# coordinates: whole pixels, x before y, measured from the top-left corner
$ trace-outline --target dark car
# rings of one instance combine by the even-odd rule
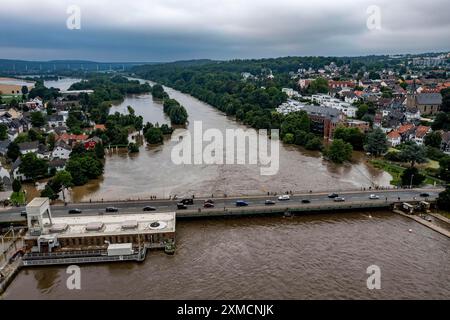
[[[250,205],[246,202],[242,200],[238,200],[237,202],[236,200],[236,206],[238,207],[242,207]]]
[[[332,193],[328,195],[328,198],[336,198],[340,196],[336,193]]]
[[[422,193],[421,192],[420,197],[425,197],[426,198],[430,196],[428,193]]]
[[[308,204],[312,202],[308,199],[303,199],[301,202],[304,204]]]
[[[209,202],[205,202],[204,204],[204,208],[214,208],[214,204]]]
[[[118,212],[119,210],[118,208],[114,207],[108,207],[104,210],[107,212]]]
[[[210,199],[206,200],[203,202],[206,204],[207,203],[214,204],[214,201]]]
[[[20,216],[23,217],[27,217],[27,212],[25,211],[21,211]]]
[[[272,200],[266,200],[265,203],[265,205],[275,205],[276,202]]]
[[[147,206],[143,208],[143,211],[155,211],[156,209],[156,208],[151,206]]]
[[[187,205],[193,205],[194,203],[193,199],[188,198],[184,199],[183,199],[179,202],[184,204]]]
[[[177,209],[182,210],[188,209],[187,208],[187,206],[183,203],[179,202],[181,203],[177,203]]]
[[[82,212],[82,210],[78,209],[71,209],[67,212],[70,214],[81,214]]]

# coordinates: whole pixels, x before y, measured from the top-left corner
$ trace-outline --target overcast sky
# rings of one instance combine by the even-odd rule
[[[0,0],[0,58],[39,60],[62,59],[80,59],[102,61],[166,61],[207,58],[217,59],[275,57],[291,55],[328,55],[332,56],[398,53],[413,53],[450,50],[450,1],[446,0],[273,0],[52,0]],[[69,30],[65,24],[69,16],[66,9],[71,5],[78,5],[81,11],[81,30]],[[372,5],[380,7],[381,29],[370,30],[366,23],[370,16],[366,9]]]

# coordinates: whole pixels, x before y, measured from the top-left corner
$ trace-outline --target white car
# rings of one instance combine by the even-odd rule
[[[369,199],[374,200],[380,199],[380,197],[378,195],[372,194],[369,196]]]
[[[282,195],[278,197],[278,200],[281,201],[285,201],[290,200],[290,196],[288,195]]]

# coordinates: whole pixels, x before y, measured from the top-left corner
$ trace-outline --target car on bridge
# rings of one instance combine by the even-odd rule
[[[193,205],[194,203],[194,202],[192,198],[187,198],[183,199],[179,202],[184,204],[187,205]]]
[[[301,202],[301,203],[306,204],[308,204],[312,202],[308,199],[303,199]]]
[[[420,197],[422,197],[426,198],[430,196],[428,193],[422,193],[421,192]]]
[[[143,208],[143,211],[156,211],[156,208],[151,206],[147,206]]]
[[[71,209],[67,212],[70,214],[81,214],[82,212],[82,210],[78,209]]]
[[[369,199],[373,200],[377,200],[381,198],[377,195],[373,194],[372,193],[369,197]]]
[[[236,207],[242,207],[250,205],[245,201],[241,200],[237,200],[239,201],[236,201]]]
[[[336,202],[345,202],[345,198],[343,197],[335,197],[334,200]]]
[[[279,201],[285,201],[290,200],[290,196],[288,195],[280,195],[278,198]]]
[[[266,200],[265,203],[265,205],[275,205],[275,201],[271,200]]]
[[[118,208],[114,207],[108,207],[104,210],[107,212],[118,212],[119,210]]]
[[[184,210],[188,208],[184,203],[179,202],[178,204],[177,202],[177,209],[182,210]]]
[[[332,193],[328,195],[328,198],[336,198],[340,196],[336,193]]]
[[[214,208],[214,203],[206,202],[204,204],[204,208]]]
[[[25,211],[21,211],[20,216],[23,217],[27,217],[27,212]]]

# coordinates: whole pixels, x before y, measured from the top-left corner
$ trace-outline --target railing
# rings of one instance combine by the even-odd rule
[[[61,258],[57,258],[34,260],[23,260],[23,266],[32,266],[55,265],[73,264],[88,263],[100,263],[104,262],[127,261],[142,261],[142,259],[145,259],[145,254],[140,253],[136,254],[123,256],[106,256],[84,257]]]
[[[270,196],[277,196],[285,194],[296,195],[323,194],[327,194],[331,192],[344,193],[360,193],[364,192],[368,193],[406,191],[411,189],[409,188],[402,188],[394,186],[382,186],[378,187],[362,187],[357,189],[353,188],[334,190],[298,190],[287,193],[288,190],[278,192],[256,193],[252,194],[252,193],[236,195],[228,194],[196,194],[194,199],[205,199],[209,198],[216,199],[240,199],[261,197],[262,198]],[[172,196],[168,197],[154,197],[148,196],[131,197],[120,199],[96,198],[92,198],[88,200],[84,200],[76,203],[85,204],[115,203],[128,202],[132,201],[137,202],[161,201],[180,200],[185,197],[182,195],[174,195],[176,198]],[[419,190],[426,190],[423,188],[412,188]],[[184,195],[189,198],[193,195],[187,194]],[[437,189],[439,186],[436,186]]]

